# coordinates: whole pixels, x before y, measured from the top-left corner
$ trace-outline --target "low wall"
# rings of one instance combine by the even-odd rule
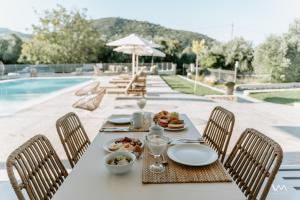
[[[292,83],[279,83],[261,84],[248,84],[238,85],[236,88],[237,91],[252,90],[266,90],[283,89],[287,89],[300,88],[300,83],[296,82]]]
[[[132,64],[130,63],[88,63],[84,64],[40,64],[36,65],[24,64],[2,65],[2,68],[0,70],[0,80],[14,78],[32,76],[33,71],[36,76],[57,76],[80,75],[94,75],[94,68],[95,64],[100,71],[106,74],[112,74],[129,73],[131,72]],[[160,63],[153,63],[157,68],[159,75],[176,75],[176,64],[164,62]],[[139,67],[145,67],[149,71],[152,65],[152,63],[140,63]]]

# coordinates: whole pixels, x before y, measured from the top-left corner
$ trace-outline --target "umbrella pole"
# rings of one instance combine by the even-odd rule
[[[154,59],[152,54],[151,64],[151,68],[152,67],[154,63]]]
[[[135,74],[135,55],[133,52],[132,57],[132,76],[136,75]]]
[[[196,57],[196,71],[194,83],[194,95],[196,92],[197,85],[196,82],[197,84],[198,74],[198,64],[199,60],[198,59],[198,54]]]
[[[139,56],[137,54],[136,59],[136,72],[140,71],[139,70],[138,67],[139,69]]]

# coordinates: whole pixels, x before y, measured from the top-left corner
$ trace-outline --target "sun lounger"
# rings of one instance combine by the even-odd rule
[[[107,91],[108,94],[117,94],[134,95],[140,95],[144,96],[146,93],[146,79],[142,79],[144,80],[141,82],[138,81],[139,77],[136,75],[135,75],[125,89],[112,89]]]
[[[126,79],[112,79],[114,80],[110,81],[110,83],[115,84],[119,84],[130,83],[132,79],[130,80],[131,79],[124,80]],[[145,74],[141,73],[138,73],[134,76],[136,76],[136,78],[135,82],[143,82],[147,79],[146,78]]]
[[[94,73],[95,76],[99,76],[103,74],[103,73],[98,66],[99,65],[93,65]]]
[[[131,75],[127,74],[123,74],[119,75],[119,78],[125,80],[129,80],[131,77]]]
[[[118,80],[113,80],[108,83],[115,84],[119,84],[122,83],[120,84],[124,83],[122,84],[127,83],[128,83],[132,80],[122,80],[116,79]]]
[[[12,72],[14,73],[9,73],[7,74],[7,78],[11,79],[15,79],[20,77],[20,74],[18,73],[16,73]]]
[[[93,82],[81,88],[75,92],[75,95],[78,96],[82,96],[90,94],[95,94],[97,91],[100,84],[100,82],[98,81],[94,81],[96,82]]]
[[[128,81],[133,77],[127,74],[122,74],[120,75],[116,78],[111,79],[114,81],[122,81],[123,80]]]
[[[73,71],[72,74],[78,75],[82,75],[83,73],[83,69],[81,68],[76,68],[74,73]]]
[[[74,108],[85,109],[83,110],[93,111],[98,108],[106,92],[106,89],[102,88],[97,91],[100,91],[96,94],[86,96],[80,99],[76,102],[73,105]]]

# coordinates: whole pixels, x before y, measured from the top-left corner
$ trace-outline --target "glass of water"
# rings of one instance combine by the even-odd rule
[[[140,98],[142,99],[137,100],[137,103],[138,107],[141,109],[142,113],[144,108],[145,108],[147,101],[145,98]]]
[[[164,172],[165,168],[163,165],[162,165],[160,157],[162,153],[163,154],[166,149],[168,144],[169,138],[164,136],[158,135],[148,135],[146,139],[147,143],[147,145],[151,153],[154,157],[155,159],[155,163],[151,164],[149,167],[150,171],[154,173],[160,173]]]

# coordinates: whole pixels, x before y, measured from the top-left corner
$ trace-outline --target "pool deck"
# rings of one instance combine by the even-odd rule
[[[157,112],[163,109],[187,114],[194,123],[200,132],[202,132],[212,109],[218,105],[222,106],[235,113],[236,121],[232,137],[229,146],[229,151],[231,150],[243,130],[250,127],[260,131],[277,141],[282,147],[284,151],[284,156],[283,167],[300,169],[300,107],[282,105],[267,103],[262,103],[236,102],[213,100],[204,97],[182,94],[172,90],[159,76],[149,76],[147,81],[148,87],[148,91],[146,111]],[[5,164],[7,156],[16,148],[28,139],[37,134],[43,134],[48,137],[66,166],[70,169],[62,146],[55,128],[55,123],[57,119],[68,112],[76,112],[79,116],[91,140],[95,137],[103,121],[113,113],[131,113],[138,109],[136,102],[136,98],[125,98],[121,96],[111,95],[106,95],[103,100],[100,106],[96,111],[92,112],[74,109],[71,105],[79,98],[74,95],[74,91],[68,91],[64,93],[21,111],[11,116],[0,117],[0,200],[5,199],[16,199],[10,187],[6,173]],[[296,190],[292,188],[296,182],[285,182],[280,178],[286,175],[287,172],[282,171],[275,181],[279,184],[285,184],[288,188],[288,192],[283,191],[277,192],[271,190],[270,199],[282,199],[288,196],[290,200],[295,196],[300,195],[300,190]],[[99,78],[102,85],[106,85],[113,76],[104,76]],[[297,174],[291,176],[299,176],[300,170]]]

